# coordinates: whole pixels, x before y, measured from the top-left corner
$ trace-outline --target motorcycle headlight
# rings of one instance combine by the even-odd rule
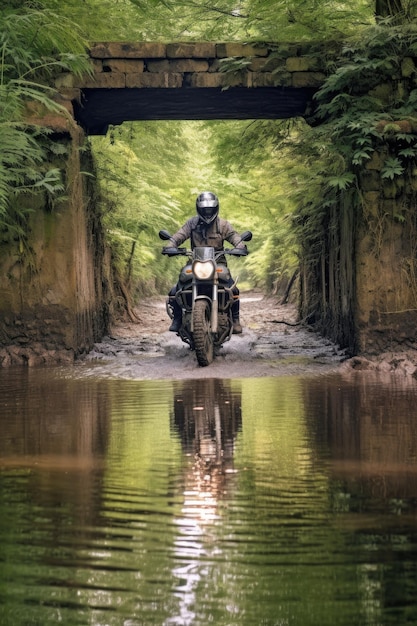
[[[196,261],[193,266],[193,272],[196,278],[200,280],[208,280],[213,278],[215,268],[214,264],[210,261],[202,262]]]

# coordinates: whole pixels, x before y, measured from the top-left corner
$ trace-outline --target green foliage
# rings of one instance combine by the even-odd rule
[[[390,157],[386,159],[384,166],[381,171],[381,178],[387,178],[392,180],[396,176],[402,175],[404,172],[404,168],[401,164],[400,160],[395,157]]]
[[[417,145],[413,135],[404,132],[395,120],[414,119],[416,95],[412,89],[408,94],[400,82],[395,90],[394,76],[400,81],[404,62],[414,55],[417,43],[417,29],[414,24],[398,27],[381,24],[371,28],[359,38],[352,38],[344,48],[337,68],[316,95],[318,103],[316,117],[319,124],[312,134],[326,144],[326,158],[332,171],[332,164],[338,164],[337,176],[328,180],[328,184],[344,188],[354,182],[354,178],[382,141],[388,141],[392,152],[385,164],[382,176],[391,179],[403,173],[405,161],[415,158]]]
[[[110,130],[107,136],[92,138],[92,144],[96,155],[105,223],[119,273],[130,285],[134,294],[147,293],[165,290],[175,281],[179,267],[161,255],[162,243],[158,236],[158,231],[163,228],[174,231],[195,211],[195,193],[209,185],[213,178],[211,158],[207,151],[210,136],[201,123],[173,122],[143,122],[125,125]],[[136,245],[132,255],[133,241]]]
[[[25,122],[26,104],[35,102],[46,110],[60,111],[59,105],[53,100],[54,90],[49,84],[53,76],[64,69],[79,73],[86,71],[89,66],[83,41],[80,37],[75,26],[49,10],[41,8],[40,2],[35,9],[28,3],[14,9],[9,3],[0,11],[1,22],[0,33],[0,194],[0,228],[13,234],[24,235],[27,215],[30,211],[29,192],[55,195],[64,191],[60,173],[47,164],[49,142],[48,129]]]
[[[290,138],[298,124],[293,121],[245,121],[246,122],[221,122],[213,139],[218,167],[226,176],[228,180],[234,180],[235,210],[238,214],[237,218],[244,228],[250,228],[254,233],[254,238],[249,247],[251,252],[244,265],[237,268],[243,279],[269,290],[275,289],[278,283],[290,277],[297,265],[296,243],[293,232],[291,218],[295,206],[288,191],[293,185],[293,181],[289,175],[291,164],[291,156],[289,148]]]
[[[327,183],[330,188],[335,188],[340,191],[348,188],[355,180],[355,175],[351,172],[344,172],[339,175],[328,178]]]
[[[334,0],[242,0],[238,3],[234,0],[214,0],[209,3],[204,0],[65,0],[44,0],[48,7],[83,26],[84,35],[91,40],[123,40],[152,41],[198,40],[221,41],[235,40],[240,41],[256,40],[283,41],[321,40],[345,37],[362,29],[374,21],[374,2],[370,0],[358,0],[338,2]]]
[[[416,98],[412,82],[416,71],[413,61],[417,40],[417,29],[414,23],[392,26],[391,22],[380,22],[347,41],[335,69],[316,95],[316,112],[310,127],[304,128],[302,144],[295,136],[292,146],[294,156],[299,162],[304,174],[293,188],[294,201],[297,208],[294,214],[294,223],[299,246],[304,288],[301,312],[304,318],[314,315],[320,321],[324,332],[346,346],[351,346],[352,323],[347,303],[351,303],[354,293],[353,282],[354,234],[356,225],[361,218],[361,202],[360,185],[367,165],[376,153],[383,159],[381,177],[391,181],[416,167],[417,142],[413,130],[416,126],[415,108]]]
[[[254,231],[254,239],[249,246],[251,253],[244,263],[230,263],[233,273],[240,276],[240,284],[244,286],[257,285],[271,288],[280,276],[292,273],[297,263],[294,238],[291,231],[291,205],[286,196],[285,187],[287,183],[283,159],[276,154],[271,132],[283,126],[280,122],[143,122],[116,127],[105,137],[93,138],[92,143],[99,166],[98,171],[103,200],[102,209],[119,273],[128,282],[136,295],[167,289],[176,281],[180,264],[160,255],[162,244],[156,233],[163,227],[173,232],[195,213],[195,197],[203,189],[211,189],[219,195],[222,216],[230,220],[238,231],[249,229]],[[132,257],[133,241],[135,245]]]
[[[225,73],[230,74],[233,76],[239,75],[251,64],[252,60],[251,58],[229,57],[230,58],[220,59],[219,66],[219,71]]]
[[[56,75],[59,71],[69,70],[79,75],[89,69],[86,53],[86,42],[82,39],[79,29],[76,25],[49,9],[43,8],[41,3],[37,3],[38,8],[30,8],[30,3],[19,11],[11,11],[6,8],[1,11],[2,20],[0,34],[0,45],[2,61],[1,68],[2,83],[13,80],[24,81],[35,81],[32,86],[35,90],[39,90],[41,83],[45,83],[49,77]]]

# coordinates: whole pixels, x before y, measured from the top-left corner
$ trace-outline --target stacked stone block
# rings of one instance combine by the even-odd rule
[[[307,45],[286,44],[280,45],[201,42],[197,43],[154,43],[103,42],[92,44],[89,52],[92,62],[92,75],[77,77],[71,74],[63,74],[56,80],[56,86],[63,95],[69,96],[71,100],[79,99],[82,89],[168,88],[177,89],[185,88],[274,87],[309,88],[317,89],[322,83],[325,77],[324,57],[313,53]],[[232,73],[225,71],[225,59],[242,60],[242,68]]]

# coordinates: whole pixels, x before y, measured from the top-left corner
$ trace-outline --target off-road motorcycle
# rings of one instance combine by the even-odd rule
[[[212,247],[194,247],[193,251],[184,248],[174,247],[164,247],[162,253],[169,256],[186,256],[190,259],[181,270],[175,297],[182,310],[182,323],[178,333],[181,339],[195,351],[199,366],[206,366],[211,363],[223,344],[230,339],[233,329],[232,315],[233,291],[238,279],[229,286],[231,275],[229,269],[224,263],[218,262],[224,255],[243,256],[247,255],[247,248],[226,248],[218,252]],[[162,230],[158,233],[162,240],[168,241],[172,238],[168,231]],[[241,236],[241,242],[252,240],[252,232],[245,231]],[[173,308],[168,298],[167,303],[167,310],[169,317],[173,319]]]

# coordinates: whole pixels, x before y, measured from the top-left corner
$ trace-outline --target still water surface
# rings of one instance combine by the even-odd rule
[[[94,625],[107,626],[172,625],[261,626],[286,625],[309,626],[364,625],[375,626],[417,624],[417,408],[416,383],[371,380],[361,375],[346,380],[342,376],[170,381],[76,380],[62,370],[20,370],[0,371],[0,622],[1,626]]]

